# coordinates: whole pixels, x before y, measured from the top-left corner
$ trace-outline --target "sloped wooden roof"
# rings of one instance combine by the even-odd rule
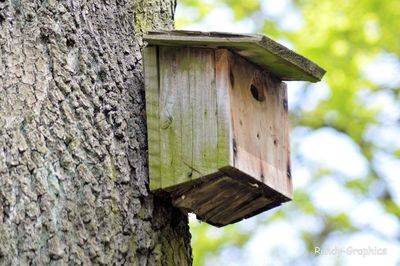
[[[262,67],[268,71],[274,74],[283,80],[300,80],[313,82],[317,82],[321,80],[326,71],[322,68],[310,60],[298,54],[264,35],[258,34],[236,34],[220,32],[179,31],[153,31],[145,35],[144,39],[150,45],[175,46],[197,47],[220,48],[226,48],[240,55],[250,61]]]

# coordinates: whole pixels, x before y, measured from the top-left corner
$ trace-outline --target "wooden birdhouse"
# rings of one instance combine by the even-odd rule
[[[148,136],[150,188],[153,192],[164,191],[168,192],[174,205],[196,214],[198,218],[216,226],[227,225],[275,207],[292,198],[292,180],[290,164],[287,89],[284,80],[302,80],[315,82],[321,79],[325,71],[309,60],[297,54],[263,35],[246,35],[210,32],[174,31],[164,32],[151,32],[143,38],[149,44],[144,50],[144,67]]]

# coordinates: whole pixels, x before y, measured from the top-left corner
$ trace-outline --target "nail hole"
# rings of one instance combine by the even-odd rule
[[[263,92],[263,91],[258,88],[252,84],[251,85],[250,90],[252,95],[256,100],[261,102],[262,101],[265,99]]]
[[[286,112],[288,109],[288,102],[285,98],[283,101],[283,106]]]
[[[230,76],[229,74],[232,90],[234,86],[234,76],[232,72],[232,70],[230,70]]]
[[[260,139],[260,136],[258,132],[257,134],[257,138]]]

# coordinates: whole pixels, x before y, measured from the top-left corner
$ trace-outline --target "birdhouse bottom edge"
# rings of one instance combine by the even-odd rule
[[[240,221],[279,206],[283,203],[291,200],[291,199],[265,184],[230,166],[222,168],[219,172],[161,190],[153,191],[156,193],[161,191],[169,193],[172,204],[176,207],[195,214],[198,219],[215,226],[220,227]]]

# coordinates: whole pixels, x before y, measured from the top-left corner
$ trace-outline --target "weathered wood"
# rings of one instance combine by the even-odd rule
[[[215,84],[214,61],[214,49],[201,49],[160,47],[159,59],[160,83],[161,90],[159,95],[160,109],[160,153],[162,181],[158,188],[164,188],[209,174],[218,170],[217,166],[218,146],[216,89]]]
[[[276,206],[291,199],[292,187],[290,172],[287,102],[286,85],[267,71],[226,49],[159,46],[157,60],[156,47],[146,53],[145,68],[149,70],[146,75],[146,93],[149,124],[150,186],[152,191],[168,191],[174,205],[197,214],[199,218],[212,224],[220,226],[235,222]],[[158,83],[154,80],[158,74]]]
[[[232,168],[232,172],[227,169],[229,175],[222,172],[219,172],[214,175],[200,178],[193,182],[181,184],[169,189],[173,204],[178,207],[189,211],[195,213],[198,219],[219,227],[229,224],[234,223],[257,214],[261,212],[278,206],[282,203],[288,201],[289,199],[277,193],[272,189],[251,177]]]
[[[189,59],[196,63],[196,67],[191,70],[191,87],[190,89],[192,109],[192,124],[193,136],[192,165],[193,169],[192,174],[192,178],[203,176],[211,173],[218,169],[217,163],[218,155],[217,148],[218,150],[217,113],[217,100],[215,74],[215,59],[214,50],[210,49],[196,49],[196,56]]]
[[[313,62],[276,42],[264,35],[258,34],[236,34],[213,32],[178,31],[153,31],[144,36],[144,40],[151,45],[176,46],[218,48],[227,48],[237,53],[248,60],[261,66],[278,77],[283,80],[302,80],[314,82],[320,81],[326,71]]]
[[[215,70],[216,80],[217,98],[218,142],[218,165],[221,167],[228,165],[232,165],[233,161],[232,139],[231,120],[231,108],[229,91],[234,83],[234,78],[231,74],[228,60],[229,54],[226,49],[216,49],[215,52]]]
[[[181,132],[180,108],[182,104],[180,101],[182,92],[179,92],[176,88],[175,83],[180,84],[180,86],[187,86],[187,76],[177,70],[176,55],[170,54],[164,48],[166,47],[159,47],[159,57],[160,89],[159,93],[160,117],[160,163],[162,178],[161,186],[167,186],[176,183],[175,180],[185,173],[182,171],[177,171],[180,169],[175,169],[175,161],[179,160],[181,149],[179,132]],[[176,79],[177,75],[180,75],[180,79]]]
[[[153,189],[161,187],[161,181],[160,150],[160,144],[159,133],[160,129],[159,105],[158,98],[159,92],[158,59],[158,47],[146,47],[143,52],[144,56],[144,65],[146,66],[144,70],[144,75],[146,87],[145,94],[146,92],[146,109],[148,137],[149,170],[149,174],[151,177],[150,188]]]
[[[290,159],[288,155],[289,148],[287,102],[286,87],[282,86],[282,82],[239,56],[227,51],[229,68],[234,79],[234,84],[229,91],[230,96],[233,143],[234,148],[233,162],[232,166],[273,188],[290,198],[292,193],[292,187],[290,175],[287,174],[287,167],[290,163]]]

